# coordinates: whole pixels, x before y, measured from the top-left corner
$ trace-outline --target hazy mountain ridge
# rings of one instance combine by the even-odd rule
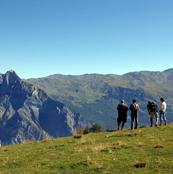
[[[0,139],[2,144],[20,143],[28,139],[33,140],[37,140],[42,139],[48,136],[57,137],[71,135],[75,132],[76,128],[81,125],[87,123],[81,119],[79,115],[76,115],[69,110],[62,102],[56,101],[52,99],[42,90],[27,82],[22,81],[17,75],[14,71],[9,71],[5,74],[1,74],[0,77]]]
[[[52,98],[57,99],[63,102],[69,106],[73,111],[78,112],[86,119],[91,120],[98,122],[107,128],[114,128],[115,124],[116,106],[123,97],[130,105],[131,99],[136,98],[140,103],[141,107],[140,120],[142,124],[146,124],[148,120],[146,108],[146,104],[148,100],[154,100],[158,102],[160,96],[167,98],[168,108],[167,114],[169,122],[173,120],[171,116],[173,113],[173,88],[172,90],[173,82],[172,78],[173,76],[173,69],[169,69],[162,72],[143,71],[139,72],[133,72],[122,75],[111,75],[89,74],[73,76],[74,75],[52,75],[44,78],[34,79],[28,79],[28,81],[35,84],[46,91]]]

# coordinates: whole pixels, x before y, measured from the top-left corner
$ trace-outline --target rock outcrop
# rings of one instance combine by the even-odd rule
[[[13,71],[9,71],[4,74],[0,74],[0,136],[1,144],[21,143],[27,140],[39,140],[44,138],[48,136],[55,137],[59,137],[71,135],[74,133],[77,127],[84,123],[80,117],[80,116],[73,114],[63,103],[56,101],[52,99],[42,90],[35,86],[24,81],[19,78],[17,74]]]

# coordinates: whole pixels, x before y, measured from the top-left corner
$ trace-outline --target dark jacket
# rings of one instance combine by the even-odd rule
[[[132,117],[135,116],[137,117],[139,108],[139,105],[135,103],[133,103],[132,105],[131,103],[129,110],[130,108],[131,114]]]
[[[125,104],[118,104],[117,108],[118,112],[118,117],[119,121],[121,121],[126,122],[127,120],[127,116],[128,106]]]
[[[149,104],[148,102],[147,108],[149,113],[152,112],[158,112],[158,107],[156,103],[152,102],[150,102]]]

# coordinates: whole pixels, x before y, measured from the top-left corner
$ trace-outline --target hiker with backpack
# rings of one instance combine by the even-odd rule
[[[161,126],[163,121],[164,121],[164,125],[166,125],[166,118],[165,114],[167,106],[165,100],[162,98],[160,98],[160,103],[159,114],[160,124]]]
[[[132,130],[134,126],[134,129],[137,129],[138,123],[138,117],[139,105],[135,99],[131,102],[133,103],[131,104],[129,109],[131,112],[131,128]]]
[[[127,114],[128,108],[127,104],[125,104],[124,100],[120,100],[122,101],[118,104],[117,108],[118,112],[117,123],[118,127],[117,130],[119,130],[120,128],[121,125],[121,130],[124,128],[124,125],[127,120]]]
[[[154,126],[153,125],[153,119],[155,119],[155,126],[158,126],[158,108],[157,104],[153,101],[148,101],[147,108],[149,114],[150,120],[150,127]]]

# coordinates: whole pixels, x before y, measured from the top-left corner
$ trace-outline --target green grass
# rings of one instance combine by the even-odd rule
[[[165,126],[153,128],[143,128],[131,131],[132,130],[127,130],[116,132],[107,132],[83,135],[82,138],[77,139],[72,137],[45,140],[38,142],[27,142],[23,144],[6,146],[0,148],[0,174],[66,174],[117,174],[144,174],[142,173],[151,174],[173,174],[173,124],[168,126]],[[147,165],[143,168],[136,168],[133,166],[137,163],[144,163]]]

